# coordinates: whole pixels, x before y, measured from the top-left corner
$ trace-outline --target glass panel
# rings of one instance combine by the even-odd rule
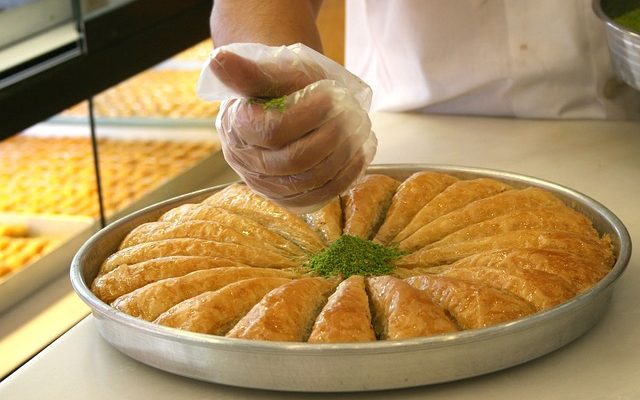
[[[202,62],[211,50],[212,45],[209,39],[147,70],[140,73],[93,97],[103,198],[107,222],[150,204],[185,193],[235,179],[234,175],[223,160],[214,126],[218,104],[203,101],[197,97],[196,86]],[[75,118],[82,118],[84,107],[80,105],[67,110],[55,119],[60,123],[70,123]]]
[[[124,4],[129,3],[136,0],[82,0],[81,2],[83,18],[85,19],[94,17],[95,16],[109,11]]]
[[[0,25],[1,29],[0,40],[0,47],[4,47],[8,45],[13,44],[31,36],[48,30],[59,25],[73,21],[72,3],[68,0],[0,0]]]
[[[0,142],[0,213],[38,214],[95,217],[98,211],[94,169],[88,119],[84,118],[82,122],[71,127],[55,126],[44,123],[38,124],[17,135]]]
[[[66,301],[58,301],[72,289],[58,283],[54,290],[42,288],[52,282],[58,282],[67,274],[72,256],[97,228],[95,217],[98,202],[88,122],[72,127],[58,127],[43,123],[27,128],[21,133],[0,141],[0,327],[0,341],[6,350],[0,358],[0,380],[35,354],[86,314],[80,307]],[[55,323],[45,316],[52,309],[57,310]],[[45,324],[37,321],[50,321]]]
[[[94,96],[94,111],[96,119],[100,125],[165,126],[212,127],[219,107],[218,103],[202,101],[196,94],[196,87],[202,65],[213,48],[210,40],[205,40],[167,60],[112,87],[105,91]],[[78,118],[86,117],[87,104],[81,103],[54,117],[55,122],[73,122]]]
[[[100,186],[96,177],[87,101],[59,115],[26,129],[16,127],[24,132],[0,141],[0,316],[18,312],[20,317],[2,321],[4,332],[15,338],[12,331],[31,332],[31,318],[48,312],[49,302],[40,308],[27,301],[26,309],[20,302],[27,296],[39,296],[42,285],[62,275],[79,246],[97,229],[100,210],[98,194],[101,185],[107,222],[148,204],[183,193],[237,179],[224,162],[213,124],[218,104],[200,102],[195,93],[195,86],[202,61],[211,49],[209,42],[96,95],[94,99],[97,122]],[[0,0],[0,90],[6,87],[5,94],[22,85],[10,85],[57,64],[55,71],[65,70],[64,61],[73,59],[81,64],[92,55],[84,42],[82,25],[104,27],[113,15],[109,12],[134,0]],[[0,357],[0,378],[18,366],[60,333],[54,330],[45,329],[40,332],[43,341],[26,343],[21,336],[15,352],[8,357]],[[49,102],[56,90],[50,90],[43,97],[30,93],[35,102]],[[77,321],[76,315],[66,315],[59,326],[69,326]],[[44,73],[45,82],[55,82],[57,75]],[[118,39],[105,44],[118,45]],[[123,21],[114,17],[116,25]],[[60,108],[69,103],[60,101]],[[28,78],[20,83],[31,83]]]
[[[34,74],[46,68],[81,54],[82,44],[80,31],[81,25],[79,18],[79,0],[0,0],[0,88],[23,78]]]

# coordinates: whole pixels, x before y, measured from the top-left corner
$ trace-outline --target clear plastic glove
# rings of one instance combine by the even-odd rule
[[[339,65],[305,46],[272,47],[256,44],[234,44],[215,49],[203,70],[199,84],[199,95],[208,100],[223,100],[216,124],[221,139],[224,156],[229,164],[251,188],[277,203],[300,212],[311,211],[349,188],[362,175],[374,156],[377,144],[367,113],[371,97],[370,87]]]

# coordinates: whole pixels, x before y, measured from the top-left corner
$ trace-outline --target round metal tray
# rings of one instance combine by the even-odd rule
[[[73,259],[70,272],[72,284],[79,296],[91,307],[100,334],[111,344],[125,354],[148,365],[176,374],[201,380],[242,387],[290,391],[317,392],[338,392],[363,391],[410,387],[456,380],[504,369],[549,353],[572,341],[590,329],[605,312],[615,282],[626,268],[631,252],[631,242],[627,231],[619,219],[602,205],[590,198],[565,187],[535,178],[493,170],[437,165],[382,165],[370,167],[369,172],[386,174],[400,180],[419,170],[442,171],[462,178],[489,177],[501,180],[516,186],[536,186],[551,191],[575,209],[587,215],[600,233],[611,235],[617,261],[610,272],[590,290],[554,308],[517,320],[491,327],[417,339],[351,344],[319,344],[253,341],[187,332],[152,324],[117,311],[94,296],[88,288],[103,260],[114,251],[127,233],[139,224],[155,220],[164,212],[183,203],[198,202],[225,186],[220,186],[177,197],[149,207],[121,219],[95,234],[79,251]]]

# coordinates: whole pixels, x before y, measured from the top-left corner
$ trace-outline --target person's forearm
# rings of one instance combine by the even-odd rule
[[[280,45],[287,45],[299,42],[322,52],[322,46],[315,19],[322,0],[215,0],[211,18],[211,32],[214,44],[218,46],[238,42],[255,42],[273,46]]]

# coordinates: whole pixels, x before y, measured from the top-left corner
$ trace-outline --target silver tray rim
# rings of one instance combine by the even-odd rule
[[[403,353],[439,349],[476,342],[492,341],[506,335],[513,335],[538,327],[548,321],[570,314],[595,298],[603,296],[606,301],[611,287],[625,271],[631,255],[631,240],[626,227],[616,215],[599,202],[573,189],[545,180],[516,173],[492,169],[442,164],[381,164],[369,166],[368,173],[393,173],[406,176],[416,171],[429,170],[469,177],[489,177],[517,184],[535,186],[549,190],[567,201],[585,207],[605,222],[614,243],[616,261],[611,271],[591,289],[556,307],[516,320],[485,328],[468,330],[444,335],[394,341],[379,341],[366,343],[314,344],[306,343],[272,342],[230,338],[184,331],[157,325],[130,316],[114,309],[97,298],[91,291],[87,282],[92,280],[94,276],[88,276],[84,262],[88,255],[109,235],[124,224],[131,223],[181,204],[208,196],[231,184],[225,184],[189,193],[160,202],[123,217],[94,234],[80,249],[72,260],[70,274],[72,286],[78,295],[91,309],[95,317],[101,322],[124,326],[141,334],[187,346],[204,347],[214,350],[219,349],[228,352],[260,354],[271,354],[276,353],[280,356],[310,356],[319,355],[338,358],[348,356]],[[276,384],[272,387],[257,386],[266,389],[304,391],[304,389]],[[185,373],[184,375],[220,383],[234,384],[214,378],[208,379]],[[346,387],[335,390],[331,388],[312,391],[343,391],[362,390]],[[548,353],[552,350],[511,363],[514,365]],[[558,347],[562,346],[589,330],[589,326]],[[473,376],[497,370],[477,370]],[[399,384],[388,388],[415,386]],[[363,390],[379,390],[379,386]],[[99,329],[103,336],[108,335]],[[461,379],[453,376],[451,380]]]

